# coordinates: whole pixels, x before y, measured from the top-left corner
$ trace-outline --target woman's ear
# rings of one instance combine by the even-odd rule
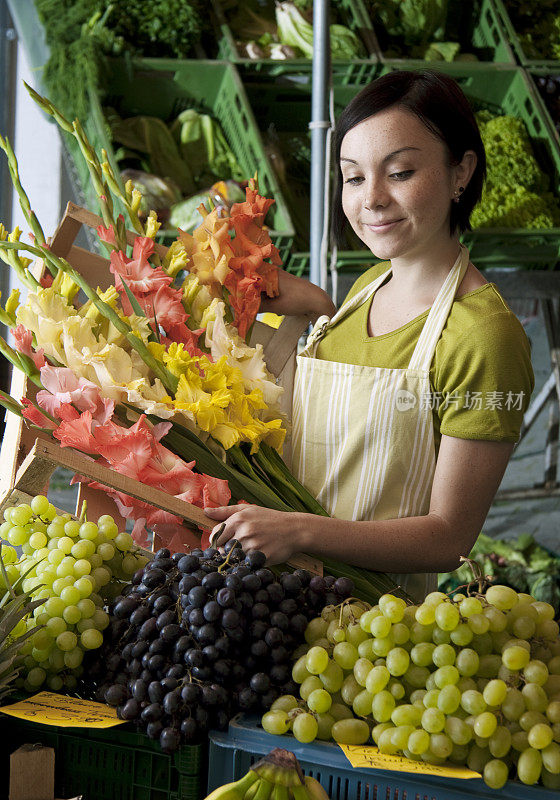
[[[457,189],[461,186],[466,188],[476,168],[477,162],[477,154],[472,150],[466,150],[460,163],[454,167],[455,171],[455,180]]]

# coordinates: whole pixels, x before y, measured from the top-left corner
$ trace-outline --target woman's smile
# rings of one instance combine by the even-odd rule
[[[366,227],[376,233],[383,233],[393,229],[396,225],[404,220],[404,218],[397,218],[397,219],[380,222],[372,223],[364,223]]]

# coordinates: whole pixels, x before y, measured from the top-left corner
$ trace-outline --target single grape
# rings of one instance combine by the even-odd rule
[[[328,712],[332,704],[332,697],[325,689],[314,689],[308,696],[306,700],[308,707],[311,711],[321,714]]]
[[[532,785],[538,782],[541,773],[542,765],[542,755],[539,751],[529,747],[520,754],[517,764],[517,774],[522,783],[528,785]]]
[[[318,675],[325,670],[329,662],[328,652],[323,647],[312,646],[306,656],[306,668],[311,674]]]
[[[308,713],[301,713],[296,716],[292,724],[292,728],[294,736],[299,742],[306,743],[310,743],[316,738],[318,731],[318,724],[314,716]]]
[[[359,745],[367,742],[370,734],[368,725],[364,720],[350,719],[343,719],[334,723],[331,733],[333,740],[340,744]]]
[[[493,789],[499,789],[503,787],[508,779],[509,769],[508,765],[499,759],[492,759],[485,764],[483,772],[483,779],[488,786]]]
[[[280,709],[266,711],[261,720],[261,725],[266,732],[275,735],[281,735],[286,733],[290,728],[291,722],[287,712]]]

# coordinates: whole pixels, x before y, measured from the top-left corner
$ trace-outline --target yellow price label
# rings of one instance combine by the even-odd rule
[[[380,753],[377,747],[361,745],[350,745],[340,744],[339,746],[354,768],[369,768],[412,773],[434,775],[440,777],[467,779],[480,778],[481,774],[459,766],[433,765],[420,761],[411,760],[401,756]]]
[[[22,701],[0,708],[1,713],[24,720],[46,725],[65,727],[107,728],[123,724],[123,720],[118,719],[114,708],[104,704],[44,691]]]

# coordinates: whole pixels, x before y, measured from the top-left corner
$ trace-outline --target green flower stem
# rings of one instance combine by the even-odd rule
[[[276,469],[266,457],[264,453],[259,449],[252,457],[261,468],[264,474],[269,478],[276,489],[292,507],[295,511],[305,512],[309,510],[297,492],[295,492],[280,470]]]
[[[81,125],[78,119],[73,122],[73,134],[77,141],[88,168],[100,205],[102,216],[106,227],[113,227],[116,233],[116,223],[113,216],[113,206],[112,197],[107,184],[103,179],[103,175],[100,163],[94,150],[89,143]]]
[[[40,244],[44,244],[46,241],[45,235],[37,217],[31,208],[29,198],[22,186],[19,175],[18,163],[8,138],[4,139],[0,134],[0,148],[5,152],[7,157],[9,170],[13,184],[18,194],[20,205],[27,221],[37,240]]]
[[[19,353],[15,350],[0,336],[0,354],[4,356],[9,362],[19,370],[24,372],[31,381],[36,385],[42,388],[39,372],[31,358]]]
[[[289,470],[281,457],[276,450],[265,443],[262,443],[260,449],[266,458],[274,465],[277,470],[281,472],[284,478],[304,503],[308,511],[315,514],[323,516],[330,516],[316,499],[293,475]]]
[[[164,365],[157,361],[140,338],[135,335],[132,330],[107,303],[105,303],[89,285],[86,280],[63,259],[55,255],[47,248],[40,248],[19,242],[12,242],[0,241],[0,249],[23,249],[43,258],[54,266],[57,270],[61,270],[70,276],[92,302],[104,317],[113,323],[115,327],[127,340],[133,349],[135,349],[146,364],[162,382],[166,389],[174,395],[178,384],[178,379],[167,370]]]
[[[0,404],[5,408],[15,414],[22,416],[23,406],[20,404],[13,398],[2,390],[0,388]]]

